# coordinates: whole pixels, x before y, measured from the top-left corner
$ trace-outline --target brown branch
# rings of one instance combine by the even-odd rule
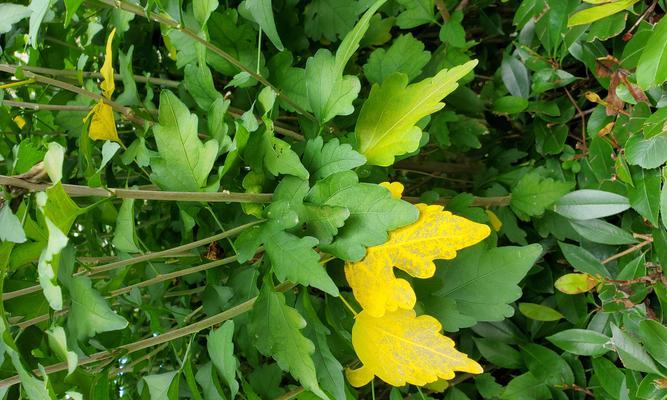
[[[643,247],[652,243],[654,239],[650,238],[627,249],[611,256],[607,258],[602,261],[602,264],[606,264],[612,261],[622,257],[628,254],[630,254],[637,250],[642,248]]]
[[[55,77],[60,76],[76,78],[81,77],[103,79],[101,73],[95,72],[68,70],[63,70],[32,66],[26,66],[12,65],[15,67],[19,67],[23,70],[41,74],[50,75]],[[175,88],[181,85],[179,81],[153,77],[149,77],[141,75],[133,75],[134,81],[142,83],[149,83],[160,86]],[[114,74],[114,79],[119,81],[123,79],[120,74]]]

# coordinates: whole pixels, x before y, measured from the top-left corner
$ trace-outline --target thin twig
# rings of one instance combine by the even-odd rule
[[[68,70],[63,70],[32,66],[25,66],[13,65],[14,67],[18,67],[25,71],[54,76],[60,76],[76,78],[81,77],[103,79],[101,73],[84,71]],[[136,82],[145,83],[147,82],[159,86],[175,88],[181,85],[179,81],[153,77],[149,77],[141,75],[133,75],[133,77]],[[120,74],[114,74],[114,79],[119,81],[123,79]]]
[[[652,243],[654,239],[650,238],[627,249],[611,256],[607,258],[602,261],[602,264],[606,264],[612,261],[622,257],[628,254],[630,254],[637,250],[642,248],[643,247]]]

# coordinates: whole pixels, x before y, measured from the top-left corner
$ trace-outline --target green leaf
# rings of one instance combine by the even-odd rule
[[[528,98],[530,91],[530,79],[526,68],[521,61],[514,57],[504,57],[501,66],[501,74],[502,80],[510,93],[514,96],[520,96],[518,97]]]
[[[594,372],[599,384],[605,392],[613,398],[629,398],[629,392],[627,387],[625,375],[610,361],[604,357],[591,358]]]
[[[424,24],[436,22],[434,2],[433,0],[398,0],[398,3],[407,8],[399,14],[396,20],[396,24],[402,29],[410,29]]]
[[[0,5],[0,15],[3,15],[2,21],[0,23],[0,34],[8,32],[12,30],[12,25],[30,16],[31,12],[29,8],[23,5],[11,3],[4,3]],[[79,0],[69,0],[65,2],[67,6],[67,4],[72,1],[79,1]],[[80,0],[80,2],[84,1]]]
[[[628,195],[632,208],[649,221],[655,227],[659,226],[658,218],[660,205],[660,192],[661,178],[658,170],[648,170],[640,169],[633,175],[634,187],[628,187]]]
[[[662,188],[660,196],[660,214],[663,226],[667,228],[667,182],[663,182]]]
[[[94,336],[99,333],[123,329],[128,326],[128,321],[124,318],[113,311],[102,296],[92,287],[91,281],[88,277],[82,276],[74,276],[67,285],[71,298],[71,305],[67,320],[68,329],[79,342],[83,341]]]
[[[78,365],[78,357],[76,353],[68,350],[65,330],[61,326],[57,326],[45,331],[48,337],[49,345],[56,355],[62,360],[66,361],[67,367],[68,375],[72,374]]]
[[[570,384],[574,383],[574,376],[572,370],[565,360],[553,351],[543,346],[532,343],[521,346],[521,351],[525,362],[529,370],[535,377],[538,381],[543,382],[549,385],[555,385]]]
[[[44,157],[44,168],[52,182],[55,184],[61,181],[62,177],[62,170],[64,159],[65,152],[65,148],[56,142],[50,142],[48,145],[48,149]]]
[[[345,391],[345,380],[343,374],[343,367],[332,353],[328,343],[327,338],[331,333],[329,329],[321,322],[311,302],[309,293],[303,291],[299,297],[300,301],[297,304],[299,310],[305,317],[307,324],[303,331],[304,335],[314,343],[315,347],[315,351],[313,354],[313,359],[317,372],[318,380],[322,388],[329,393],[333,394],[333,399],[342,399],[346,398]]]
[[[527,317],[534,320],[541,321],[556,321],[565,317],[562,314],[552,308],[542,305],[531,303],[519,303],[519,309],[522,314]]]
[[[198,367],[195,377],[196,382],[202,387],[204,399],[209,400],[226,400],[221,395],[223,392],[211,362],[208,362]]]
[[[214,140],[210,140],[203,144],[198,137],[197,123],[198,119],[195,114],[191,114],[185,105],[171,92],[163,89],[160,96],[159,124],[153,128],[159,156],[151,160],[152,173],[150,178],[164,190],[183,191],[199,191],[206,185],[208,176],[217,157],[218,143]]]
[[[307,236],[300,238],[275,227],[271,224],[267,224],[262,235],[267,254],[273,267],[274,272],[280,281],[289,281],[318,288],[334,296],[338,296],[338,289],[327,273],[324,267],[320,263],[320,255],[312,248],[320,242],[315,238]]]
[[[19,145],[13,170],[15,174],[21,174],[27,172],[36,164],[44,158],[45,152],[42,147],[37,146],[31,139],[23,139]],[[2,13],[2,9],[0,4],[0,13]]]
[[[178,398],[179,371],[166,372],[166,373],[151,375],[143,377],[149,392],[151,400],[177,400]]]
[[[371,19],[376,12],[387,0],[375,0],[362,16],[351,31],[344,37],[335,55],[336,67],[337,75],[342,76],[344,68],[354,53],[358,50],[361,39],[363,38],[369,28]]]
[[[433,297],[447,299],[456,303],[456,310],[466,318],[458,323],[449,322],[447,313],[442,313],[438,310],[427,308],[429,312],[438,316],[445,330],[452,331],[471,326],[480,321],[500,321],[515,314],[514,309],[509,304],[521,297],[522,292],[518,284],[523,279],[542,253],[542,247],[537,244],[521,247],[502,247],[487,249],[480,245],[461,251],[453,261],[437,261],[438,268],[436,274],[439,287],[431,292]]]
[[[651,358],[638,341],[629,335],[612,323],[611,325],[612,335],[612,342],[614,347],[625,367],[629,369],[649,373],[660,374],[659,370]]]
[[[459,10],[455,10],[451,15],[449,19],[442,26],[439,33],[440,40],[454,47],[461,48],[465,47],[466,42],[465,37],[465,30],[461,24],[463,17],[463,12]]]
[[[409,224],[417,220],[418,212],[415,207],[404,201],[392,198],[390,193],[385,189],[377,185],[365,183],[359,183],[357,175],[351,170],[337,173],[317,182],[306,197],[306,201],[322,206],[328,206],[343,207],[349,209],[350,215],[334,240],[331,244],[321,245],[321,249],[347,261],[355,261],[363,258],[366,252],[366,247],[378,245],[384,243],[388,238],[387,232]]]
[[[337,115],[350,115],[354,110],[353,102],[357,97],[361,87],[358,77],[349,75],[337,75],[338,70],[336,60],[329,50],[320,48],[314,56],[308,59],[305,70],[305,78],[306,90],[310,109],[321,123],[327,122]]]
[[[184,82],[185,87],[192,96],[199,107],[204,110],[208,110],[215,101],[222,96],[215,88],[210,70],[206,65],[198,65],[190,64],[185,67]]]
[[[369,82],[380,84],[389,76],[396,72],[404,73],[408,78],[409,82],[421,74],[423,67],[428,63],[431,58],[431,53],[424,49],[424,44],[419,40],[415,38],[409,33],[396,38],[388,49],[378,48],[372,52],[363,68],[365,75]]]
[[[252,17],[252,20],[258,24],[269,39],[278,50],[283,51],[284,47],[281,41],[277,31],[274,19],[271,0],[244,0],[239,6],[239,11],[243,16],[248,15]]]
[[[32,47],[36,49],[38,42],[38,35],[39,29],[48,10],[50,6],[50,0],[31,0],[28,8],[29,8],[31,12],[29,22],[29,42]]]
[[[131,105],[137,105],[142,104],[138,96],[136,83],[134,78],[132,64],[134,45],[131,45],[126,53],[119,49],[118,57],[119,71],[123,85],[123,93],[116,98],[117,103],[128,106]]]
[[[640,322],[638,334],[646,349],[653,357],[657,361],[665,367],[667,367],[667,328],[659,322],[654,320],[647,319]]]
[[[507,384],[501,398],[504,400],[546,400],[552,398],[548,388],[544,381],[538,380],[530,371],[515,377]]]
[[[624,10],[630,7],[640,0],[619,0],[617,1],[592,7],[574,13],[568,20],[567,26],[570,27],[580,25],[589,24],[593,22],[612,15]]]
[[[357,17],[361,12],[358,3],[352,0],[340,0],[333,2],[329,0],[314,0],[306,5],[304,13],[305,17],[304,26],[306,34],[313,40],[318,41],[323,38],[331,42],[335,42],[352,29]]]
[[[197,21],[202,28],[205,27],[208,20],[211,14],[217,9],[219,4],[217,0],[193,0],[193,10],[194,16]]]
[[[625,29],[627,16],[627,13],[618,13],[609,17],[593,22],[589,29],[586,40],[590,42],[597,40],[603,41],[618,35]]]
[[[6,202],[0,210],[0,241],[7,241],[15,243],[24,243],[27,239],[21,222],[16,215],[13,214],[10,208],[10,204]]]
[[[526,220],[531,216],[541,216],[547,208],[551,207],[559,198],[568,193],[572,186],[570,183],[556,181],[550,178],[542,179],[538,173],[530,172],[522,177],[513,188],[510,206],[520,218]]]
[[[604,277],[611,278],[611,274],[607,270],[603,264],[593,255],[589,252],[581,247],[562,242],[558,242],[560,248],[567,261],[578,271],[586,273],[595,277]]]
[[[643,51],[639,59],[636,70],[637,82],[642,89],[646,90],[652,87],[660,85],[667,80],[667,50],[664,45],[667,41],[667,20],[661,19],[655,26],[653,32],[647,41]]]
[[[605,221],[600,219],[590,219],[588,220],[570,220],[569,222],[573,229],[583,237],[592,242],[611,245],[632,244],[638,241],[627,231]]]
[[[642,126],[641,125],[645,140],[661,134],[667,132],[667,126],[664,125],[667,123],[667,108],[658,108],[653,114],[648,115],[648,117],[644,118],[644,115],[639,115],[637,118],[638,121],[643,121]]]
[[[515,114],[524,111],[528,106],[528,100],[522,97],[512,96],[504,96],[494,101],[492,108],[494,112],[502,114]]]
[[[239,384],[236,379],[237,364],[237,360],[234,353],[234,345],[233,341],[234,329],[234,320],[229,320],[222,324],[219,328],[212,331],[207,338],[207,347],[208,353],[213,364],[230,389],[232,398],[234,398],[238,392],[239,388]]]
[[[486,359],[490,362],[500,367],[510,369],[518,369],[522,367],[523,363],[520,352],[509,345],[492,339],[480,338],[473,338],[475,344],[482,355]]]
[[[121,251],[128,253],[136,253],[141,251],[136,244],[135,224],[134,213],[134,199],[124,199],[117,216],[112,244]]]
[[[311,341],[302,335],[301,330],[306,326],[306,322],[296,310],[286,305],[284,295],[273,290],[270,284],[265,283],[251,311],[250,331],[254,338],[254,345],[263,355],[273,357],[281,368],[288,372],[306,388],[324,400],[329,399],[320,388],[317,381],[316,370],[312,357],[315,347]]]
[[[323,179],[335,173],[352,169],[364,164],[366,160],[364,156],[353,150],[352,146],[346,143],[342,145],[336,137],[324,144],[321,135],[316,138],[309,140],[306,144],[302,159],[303,164],[311,173],[312,178],[316,180]]]
[[[545,338],[560,348],[573,354],[585,356],[598,356],[610,351],[604,346],[610,344],[610,338],[605,335],[589,329],[567,329]]]
[[[631,207],[628,198],[614,193],[597,190],[584,189],[569,193],[562,197],[558,201],[554,206],[554,211],[567,218],[579,220],[586,220],[605,217],[620,213]]]
[[[47,246],[43,249],[38,262],[38,267],[39,283],[43,290],[44,296],[47,300],[51,308],[58,311],[63,309],[62,291],[58,283],[59,257],[62,250],[67,246],[68,240],[67,236],[54,224],[48,216],[44,216],[48,232],[48,239]],[[41,202],[40,197],[38,197],[38,207]],[[42,198],[47,196],[40,196]]]
[[[442,99],[458,87],[457,81],[461,79],[473,69],[478,61],[474,60],[450,69],[443,69],[436,76],[408,85],[408,79],[406,75],[398,73],[392,75],[385,80],[382,85],[373,85],[369,97],[363,104],[355,129],[355,134],[359,152],[366,156],[369,165],[391,166],[396,156],[412,152],[418,148],[422,135],[421,128],[416,125],[419,120],[443,108]]]
[[[663,135],[658,135],[645,139],[640,135],[632,135],[625,144],[625,155],[629,164],[634,165],[638,165],[646,169],[650,169],[657,168],[664,164],[667,160],[667,136]]]

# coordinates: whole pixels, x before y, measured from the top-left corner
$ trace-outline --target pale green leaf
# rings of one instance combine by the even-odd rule
[[[646,90],[652,87],[660,85],[667,80],[667,49],[665,45],[667,42],[667,20],[663,18],[656,25],[653,32],[646,42],[646,45],[639,59],[636,72],[637,82],[642,89]]]
[[[0,34],[8,32],[12,29],[12,25],[30,16],[31,12],[29,8],[23,5],[11,3],[4,3],[0,5],[0,13],[3,17],[0,23]]]
[[[136,253],[140,251],[136,243],[134,209],[134,199],[124,199],[119,210],[116,222],[112,244],[119,250],[128,253]]]
[[[405,73],[408,77],[408,82],[417,77],[421,72],[423,67],[428,63],[431,58],[431,53],[424,49],[424,44],[419,40],[414,38],[409,32],[408,34],[397,37],[388,49],[379,48],[373,51],[364,67],[364,73],[369,82],[381,84],[386,78],[396,72]]]
[[[45,331],[48,337],[49,345],[56,355],[62,360],[67,362],[68,375],[70,375],[76,368],[78,364],[78,357],[76,353],[68,350],[65,330],[61,326],[57,326]]]
[[[471,71],[478,62],[474,60],[456,67],[442,70],[435,76],[409,85],[407,75],[396,73],[385,79],[382,85],[373,85],[369,97],[363,104],[355,129],[358,151],[366,156],[368,164],[384,166],[392,165],[396,156],[412,152],[418,148],[422,135],[421,128],[416,125],[419,120],[443,108],[442,99],[458,87],[457,82]]]
[[[18,217],[12,213],[9,203],[5,203],[0,210],[0,241],[7,241],[15,243],[24,243],[27,239],[22,224]]]
[[[622,11],[638,2],[640,0],[617,0],[604,4],[584,9],[575,13],[569,17],[567,24],[570,27],[580,25],[589,24]]]
[[[77,341],[83,341],[100,333],[123,329],[128,325],[128,321],[124,318],[113,311],[102,296],[92,286],[90,278],[83,276],[75,276],[68,282],[68,287],[72,302],[69,314],[67,318],[68,329],[73,334]]]
[[[244,0],[239,7],[239,11],[244,17],[248,15],[258,24],[269,39],[278,50],[283,51],[284,47],[281,41],[277,31],[274,19],[271,0]]]

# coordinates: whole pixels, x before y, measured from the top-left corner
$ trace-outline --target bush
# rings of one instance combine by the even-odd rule
[[[663,266],[667,258],[667,188],[663,166],[667,158],[667,24],[664,1],[452,0],[220,1],[34,0],[0,4],[0,169],[0,239],[3,303],[1,388],[4,398],[297,399],[564,399],[667,399],[667,329],[664,324],[667,295]]]

